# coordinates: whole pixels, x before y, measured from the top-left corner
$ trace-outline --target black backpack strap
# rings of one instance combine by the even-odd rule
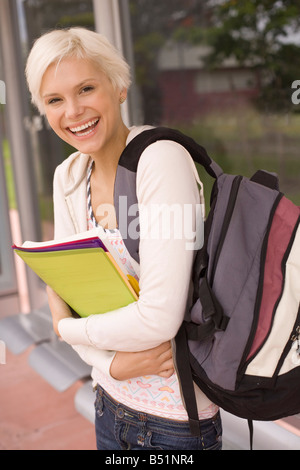
[[[198,289],[199,297],[201,301],[204,323],[200,324],[196,324],[192,322],[186,322],[186,330],[188,339],[200,341],[212,336],[216,331],[225,331],[229,322],[229,318],[225,315],[222,307],[210,287],[206,275],[202,280]]]
[[[249,431],[250,437],[250,450],[253,450],[253,433],[254,435],[253,421],[249,419],[248,422]]]
[[[208,238],[210,233],[216,199],[215,199],[211,207],[211,211],[205,223],[204,243],[202,248],[198,252],[194,261],[192,278],[193,282],[193,299],[192,306],[196,303],[198,299],[201,299],[202,310],[204,323],[200,324],[196,324],[192,322],[186,323],[186,329],[187,335],[190,340],[194,340],[201,341],[211,336],[217,331],[225,331],[230,318],[225,315],[223,309],[209,284],[207,277],[208,258],[207,249]]]
[[[196,399],[194,385],[190,363],[189,351],[186,332],[185,329],[185,322],[183,322],[175,338],[176,346],[176,365],[181,386],[184,401],[189,420],[190,429],[192,436],[201,436],[200,422],[198,416],[198,412]]]
[[[124,150],[119,160],[119,165],[125,167],[131,171],[136,172],[140,156],[147,147],[157,141],[162,140],[168,140],[176,142],[183,146],[190,154],[194,161],[204,167],[207,172],[214,178],[219,177],[223,172],[220,166],[209,157],[205,149],[191,138],[176,130],[164,127],[158,127],[144,131],[136,136],[132,141],[130,141]]]

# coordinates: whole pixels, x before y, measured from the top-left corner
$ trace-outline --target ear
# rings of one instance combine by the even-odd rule
[[[120,100],[119,98],[120,104],[122,104],[126,101],[127,97],[127,90],[128,89],[124,88],[120,91]]]

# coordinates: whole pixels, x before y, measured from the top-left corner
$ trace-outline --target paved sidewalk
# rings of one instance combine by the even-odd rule
[[[80,415],[76,410],[74,404],[74,396],[81,384],[77,383],[65,392],[60,393],[55,390],[34,371],[28,364],[29,350],[18,356],[12,355],[8,350],[6,354],[6,364],[0,366],[0,450],[96,450],[94,430],[94,426]]]

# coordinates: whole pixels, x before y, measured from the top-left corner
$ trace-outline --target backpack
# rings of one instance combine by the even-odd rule
[[[295,414],[300,412],[300,232],[299,227],[300,209],[280,193],[277,175],[260,170],[250,179],[242,176],[225,174],[222,170],[194,140],[177,131],[166,128],[158,128],[145,131],[133,139],[122,154],[119,164],[135,172],[141,154],[147,146],[158,140],[173,140],[186,148],[195,162],[201,165],[215,180],[211,194],[210,211],[206,221],[203,247],[197,252],[193,268],[193,305],[188,308],[183,322],[176,338],[176,366],[189,419],[192,435],[200,435],[199,422],[193,382],[216,404],[233,415],[247,419],[250,427],[252,448],[252,420],[272,421]]]

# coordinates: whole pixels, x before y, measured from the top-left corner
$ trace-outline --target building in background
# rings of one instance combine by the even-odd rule
[[[210,71],[203,60],[210,52],[207,46],[193,46],[189,44],[183,44],[176,42],[169,42],[160,51],[158,60],[159,80],[159,85],[161,93],[162,117],[163,122],[179,122],[191,123],[197,119],[217,112],[221,109],[226,112],[231,112],[235,109],[248,108],[252,100],[259,96],[260,88],[259,79],[256,70],[245,66],[241,66],[233,59],[225,61]]]

